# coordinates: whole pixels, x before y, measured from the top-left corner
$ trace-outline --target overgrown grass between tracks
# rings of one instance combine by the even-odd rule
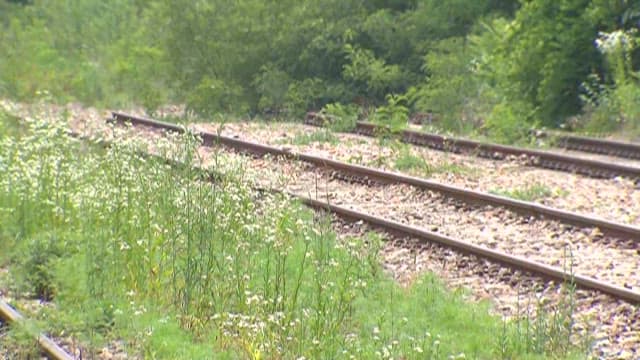
[[[0,142],[0,209],[3,251],[11,253],[11,273],[15,280],[14,287],[24,295],[54,301],[56,306],[42,310],[41,319],[55,334],[67,334],[99,347],[114,339],[122,339],[129,353],[147,358],[358,359],[542,358],[548,355],[568,357],[574,347],[528,347],[519,342],[500,343],[496,334],[516,334],[517,327],[489,314],[488,305],[467,303],[463,292],[449,292],[430,274],[419,279],[409,288],[402,288],[384,274],[378,261],[380,239],[374,236],[338,240],[327,218],[316,214],[283,197],[252,191],[241,167],[218,159],[213,167],[226,175],[216,184],[207,183],[190,165],[179,169],[137,154],[140,145],[130,140],[100,152],[65,136],[64,130],[30,119],[23,134],[2,135]],[[196,157],[194,138],[186,137],[179,141],[153,144],[158,152],[191,165]]]

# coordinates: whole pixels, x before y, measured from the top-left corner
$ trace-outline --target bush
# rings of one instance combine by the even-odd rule
[[[68,138],[60,128],[38,122],[26,121],[27,134],[19,139],[0,139],[0,190],[0,210],[5,216],[3,225],[29,254],[25,266],[11,271],[27,271],[43,296],[56,295],[55,317],[45,316],[62,330],[85,337],[126,339],[132,354],[144,353],[148,357],[191,358],[223,353],[229,358],[373,358],[382,356],[406,359],[493,358],[497,333],[512,334],[512,328],[489,314],[488,306],[465,303],[463,291],[449,292],[430,275],[419,278],[411,287],[401,287],[383,272],[379,262],[380,240],[376,235],[361,238],[339,237],[331,231],[332,218],[309,211],[284,196],[252,189],[251,173],[219,152],[211,170],[219,174],[215,183],[206,182],[192,165],[202,165],[195,158],[198,140],[189,135],[170,141],[159,141],[152,144],[162,155],[185,162],[184,167],[170,167],[166,162],[141,156],[147,144],[123,139],[105,150],[89,149]],[[501,348],[516,357],[524,352],[518,342]],[[552,336],[539,340],[544,344],[558,339]],[[420,164],[408,157],[405,165]],[[547,352],[543,346],[534,351]]]
[[[52,234],[43,234],[28,242],[27,247],[19,257],[21,260],[18,265],[21,269],[20,273],[25,275],[22,286],[35,297],[44,301],[51,301],[57,293],[58,287],[55,281],[55,267],[58,259],[64,254],[62,246],[65,241]]]
[[[328,125],[333,131],[340,132],[348,132],[355,129],[358,118],[358,107],[355,105],[346,105],[339,103],[331,103],[326,105],[321,111],[322,114],[329,119]]]
[[[387,104],[383,106],[378,107],[375,112],[373,117],[373,121],[380,124],[388,126],[392,132],[396,132],[405,128],[408,122],[409,113],[409,109],[407,105],[408,97],[404,95],[390,94],[386,96]]]
[[[472,71],[472,49],[465,38],[450,38],[436,43],[428,54],[424,56],[424,62],[423,69],[428,75],[424,82],[417,87],[415,107],[419,112],[425,112],[437,114],[439,120],[437,124],[442,129],[459,131],[467,127],[465,123],[473,123],[480,115],[477,108],[473,106],[478,96],[478,79]],[[484,98],[479,101],[486,101]]]
[[[599,38],[596,42],[598,49],[604,54],[606,64],[609,68],[612,75],[612,84],[605,83],[600,76],[592,73],[582,85],[583,93],[581,97],[584,104],[585,112],[581,119],[581,126],[584,131],[595,133],[623,130],[631,134],[637,134],[640,130],[640,72],[634,72],[632,56],[637,46],[636,31],[617,31],[610,33],[601,33]]]
[[[209,77],[204,77],[195,89],[188,94],[186,98],[186,110],[204,117],[210,117],[216,114],[222,113],[227,114],[240,114],[246,112],[248,108],[244,100],[244,93],[242,87],[234,84],[226,83],[221,80]]]
[[[278,69],[272,64],[263,65],[258,74],[254,77],[253,85],[259,97],[258,106],[258,110],[264,113],[268,113],[277,117],[284,115],[288,112],[287,96],[292,80],[286,72]]]
[[[479,131],[484,135],[499,143],[510,144],[526,141],[530,134],[530,121],[533,111],[527,111],[528,107],[526,103],[514,104],[508,104],[502,103],[495,106],[493,110],[484,122],[483,126]]]

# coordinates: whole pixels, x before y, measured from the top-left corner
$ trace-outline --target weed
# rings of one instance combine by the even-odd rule
[[[581,358],[589,351],[589,344],[591,340],[587,335],[575,346],[575,340],[574,325],[576,321],[576,308],[575,297],[576,287],[573,277],[573,255],[566,248],[564,270],[570,275],[570,279],[561,285],[560,297],[557,303],[551,306],[542,296],[535,299],[534,312],[530,313],[531,301],[522,309],[519,298],[518,309],[515,320],[510,323],[505,323],[505,331],[498,339],[498,346],[500,358],[505,359],[513,358],[513,351],[524,351],[535,354],[546,354],[553,353],[566,359]],[[508,326],[512,329],[511,333],[506,333]]]
[[[333,145],[337,144],[339,142],[339,138],[333,134],[330,130],[326,129],[322,129],[309,133],[298,133],[291,139],[283,140],[294,145],[307,145],[313,143],[329,143]]]
[[[0,107],[0,137],[18,137],[22,133],[23,129],[20,125],[19,119],[6,111]]]
[[[333,104],[328,104],[322,109],[321,114],[329,119],[328,128],[335,132],[349,132],[355,129],[358,117],[358,108],[353,105],[345,105],[338,103],[331,103]]]
[[[401,171],[418,171],[422,173],[430,174],[432,172],[432,168],[423,157],[415,155],[406,147],[400,151],[395,160],[395,168]]]
[[[409,146],[404,145],[397,148],[394,165],[397,170],[409,172],[419,176],[429,177],[435,174],[445,173],[445,174],[473,176],[478,172],[467,166],[448,161],[444,161],[433,164],[426,161],[424,157],[414,154]]]
[[[4,358],[29,359],[36,359],[40,357],[39,348],[36,340],[38,332],[39,334],[37,323],[31,320],[25,320],[11,325],[6,332],[0,327],[0,355]]]
[[[392,133],[397,133],[403,130],[407,125],[409,117],[409,109],[407,104],[409,100],[408,96],[405,95],[389,94],[386,96],[387,104],[376,109],[373,119],[373,122],[381,125]]]
[[[240,181],[244,169],[226,163],[220,154],[213,170],[222,174],[214,184],[203,181],[201,173],[190,166],[174,167],[139,155],[144,146],[129,139],[101,152],[84,151],[57,128],[38,122],[28,125],[28,132],[22,139],[0,140],[0,162],[6,171],[0,172],[0,203],[8,236],[17,239],[12,253],[39,242],[44,253],[55,254],[62,248],[66,253],[49,266],[38,251],[32,250],[34,269],[46,264],[47,272],[38,277],[46,284],[55,283],[55,315],[47,314],[60,328],[97,346],[111,338],[126,338],[131,352],[159,358],[204,358],[213,352],[227,358],[377,358],[438,359],[462,357],[491,358],[494,350],[489,345],[502,323],[488,313],[487,305],[466,304],[463,291],[448,292],[431,274],[417,280],[411,288],[401,288],[383,272],[378,262],[381,237],[375,234],[338,241],[329,217],[318,216],[282,195],[254,193],[249,182]],[[190,165],[199,165],[195,157],[196,139],[186,134],[184,138],[153,144],[161,153]],[[506,349],[516,357],[526,353],[515,345]],[[23,272],[25,267],[13,266],[12,271]]]
[[[455,175],[463,175],[473,177],[478,175],[479,173],[478,169],[470,167],[466,165],[460,164],[453,162],[444,161],[437,164],[433,169],[433,173],[443,173]]]
[[[564,196],[567,194],[565,190],[554,191],[547,186],[539,183],[535,183],[524,186],[520,188],[516,188],[508,190],[496,189],[490,190],[490,193],[524,201],[537,201],[546,198],[554,196]]]
[[[20,257],[23,261],[20,265],[22,269],[21,273],[25,274],[24,284],[27,288],[27,291],[37,298],[47,301],[52,300],[56,293],[57,288],[54,279],[54,268],[56,260],[63,254],[61,246],[64,243],[52,235],[50,236],[45,236],[36,238],[29,242],[28,246],[24,255]]]

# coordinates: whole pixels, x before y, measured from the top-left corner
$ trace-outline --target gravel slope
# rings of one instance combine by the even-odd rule
[[[496,161],[465,155],[452,154],[416,146],[409,146],[413,154],[423,157],[436,170],[430,174],[418,173],[408,171],[407,173],[466,188],[487,192],[506,192],[525,189],[535,186],[542,186],[550,193],[536,200],[542,204],[571,211],[599,216],[606,219],[634,225],[640,225],[640,192],[632,180],[620,178],[606,180],[589,178],[584,176],[526,166],[516,161]],[[314,127],[296,124],[234,123],[228,123],[222,129],[222,134],[243,139],[287,147],[293,150],[384,169],[393,169],[393,159],[398,155],[388,146],[381,146],[378,140],[367,137],[349,134],[334,134],[339,140],[336,144],[314,142],[302,145],[291,144],[301,134],[309,134],[321,130]],[[193,124],[195,128],[208,131],[218,131],[219,125],[214,124]]]

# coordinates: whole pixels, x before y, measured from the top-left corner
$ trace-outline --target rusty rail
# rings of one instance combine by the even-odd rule
[[[551,219],[583,228],[597,228],[605,235],[637,242],[640,242],[640,227],[609,221],[601,218],[579,214],[545,206],[540,204],[512,199],[505,197],[452,186],[424,179],[352,164],[326,158],[294,152],[275,147],[237,139],[207,132],[198,132],[205,146],[220,144],[234,149],[259,155],[270,154],[299,160],[310,163],[316,166],[328,168],[341,172],[384,183],[401,183],[440,193],[448,197],[457,199],[469,204],[491,205],[506,208],[520,214]],[[185,128],[177,125],[146,118],[133,116],[114,111],[112,121],[123,123],[129,122],[135,125],[141,125],[167,131],[184,132]]]
[[[257,189],[283,194],[299,201],[309,207],[330,212],[348,221],[361,221],[381,230],[396,234],[413,237],[425,242],[435,243],[459,252],[479,257],[515,270],[524,271],[545,279],[556,281],[560,283],[569,282],[583,289],[594,290],[634,304],[640,304],[640,293],[629,289],[595,279],[591,277],[570,273],[557,268],[491,249],[415,227],[343,207],[319,200],[298,195],[275,189]],[[132,118],[134,123],[182,132],[184,128],[175,125],[142,118]],[[220,137],[219,142],[234,144],[238,146],[244,143],[249,144],[249,150],[265,153],[270,147],[253,143],[248,143],[235,139]],[[222,175],[197,167],[194,169],[199,172],[210,172],[208,179],[217,179]],[[117,121],[132,121],[121,115],[113,115]],[[290,153],[280,150],[284,156],[294,156]]]
[[[558,268],[550,266],[480,246],[415,227],[403,224],[321,201],[296,195],[290,195],[297,198],[306,205],[311,207],[325,209],[343,218],[367,223],[374,227],[408,236],[415,237],[427,242],[437,243],[443,246],[454,249],[460,252],[473,255],[502,264],[513,269],[526,271],[546,279],[562,282],[570,282],[583,289],[595,290],[632,303],[640,304],[640,293],[631,290],[626,288],[604,282],[590,277],[568,273]]]
[[[37,341],[42,350],[50,359],[57,360],[73,360],[73,357],[61,348],[54,342],[46,336],[42,334],[37,334]],[[0,318],[9,324],[18,323],[25,320],[22,315],[12,307],[4,301],[0,300]]]
[[[609,178],[620,176],[636,179],[640,179],[640,168],[596,160],[582,158],[546,151],[495,144],[485,143],[466,139],[450,138],[440,135],[432,134],[410,130],[403,130],[399,135],[403,142],[456,153],[474,154],[480,157],[496,159],[503,159],[509,156],[519,157],[527,160],[528,164],[532,166],[577,173],[597,178]],[[383,126],[370,123],[358,122],[355,132],[367,136],[374,136],[384,130]]]
[[[528,165],[555,170],[570,172],[597,178],[610,178],[621,176],[640,181],[640,167],[636,167],[577,157],[546,151],[494,144],[465,139],[449,137],[411,130],[403,130],[390,135],[396,135],[401,141],[415,145],[428,147],[436,150],[475,155],[481,157],[500,160],[511,156],[526,160]],[[380,134],[390,134],[390,129],[385,126],[361,121],[356,123],[356,127],[352,132],[366,136],[376,136]],[[324,120],[316,117],[306,117],[305,124],[316,126],[324,126]],[[570,139],[565,139],[567,146],[577,146],[577,136]],[[583,147],[584,148],[593,148],[593,145]],[[623,152],[628,153],[629,149]]]
[[[541,135],[544,137],[549,137],[553,139],[554,145],[565,149],[612,156],[624,158],[640,160],[640,144],[634,143],[603,139],[574,135],[568,135],[556,133],[542,132],[537,132],[537,135]]]

